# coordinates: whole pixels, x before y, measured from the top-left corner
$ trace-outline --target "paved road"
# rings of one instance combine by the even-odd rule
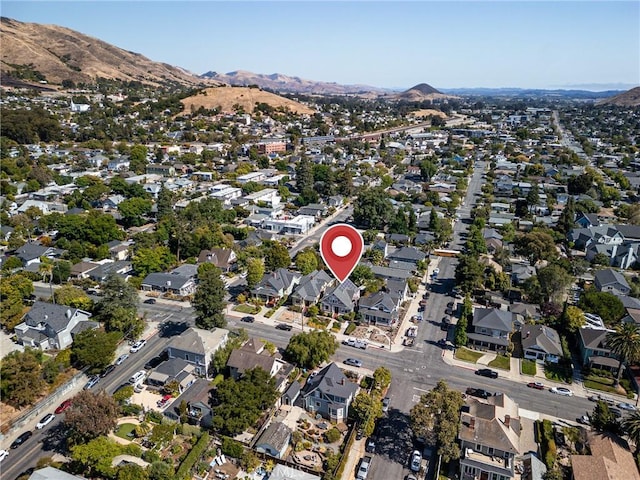
[[[297,253],[307,247],[312,246],[320,241],[320,238],[325,229],[324,227],[339,223],[345,223],[348,218],[353,214],[353,207],[349,205],[336,214],[333,218],[327,219],[313,229],[312,233],[297,242],[290,250],[290,255],[293,259]]]

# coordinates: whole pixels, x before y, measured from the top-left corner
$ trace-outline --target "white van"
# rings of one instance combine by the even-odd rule
[[[129,379],[129,383],[133,385],[136,385],[142,383],[146,377],[146,370],[142,370],[137,372]]]

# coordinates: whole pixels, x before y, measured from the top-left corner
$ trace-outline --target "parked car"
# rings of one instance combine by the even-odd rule
[[[440,272],[439,268],[434,268],[432,272],[433,277],[434,276],[437,276]]]
[[[129,380],[130,385],[136,385],[142,383],[146,377],[146,372],[145,370],[141,370],[133,374],[132,376]]]
[[[0,462],[4,460],[9,454],[10,453],[6,450],[0,450]]]
[[[71,407],[72,403],[71,399],[66,399],[68,400],[63,401],[56,409],[54,413],[56,414],[60,414],[67,410],[67,409]]]
[[[530,388],[536,389],[539,390],[543,390],[545,389],[545,385],[543,383],[539,382],[530,382],[526,385]]]
[[[159,355],[151,359],[145,364],[144,368],[148,370],[156,368],[160,364],[168,359],[168,351],[164,351]]]
[[[280,324],[276,325],[276,329],[286,331],[291,331],[292,329],[292,325],[285,323],[278,323]]]
[[[131,346],[130,351],[131,353],[135,353],[142,349],[146,344],[146,340],[140,340],[136,342]]]
[[[465,393],[468,395],[473,396],[480,398],[486,399],[491,396],[493,394],[481,388],[476,388],[470,387],[468,388],[467,388]]]
[[[110,373],[117,367],[113,364],[108,366],[100,373],[100,377],[103,378],[107,376]]]
[[[375,451],[375,442],[373,439],[369,438],[368,440],[365,448],[366,452],[370,453],[374,453]]]
[[[617,407],[623,410],[630,411],[636,411],[637,409],[635,406],[629,403],[625,402],[621,403],[619,403],[618,402]]]
[[[92,388],[99,382],[100,378],[98,375],[94,375],[90,377],[88,381],[83,388],[84,390],[88,390]]]
[[[360,360],[353,358],[348,358],[343,361],[343,363],[346,365],[357,367],[362,367],[362,363]]]
[[[243,322],[250,323],[254,323],[255,321],[255,317],[251,316],[245,316],[241,318],[242,323]]]
[[[55,419],[55,415],[50,413],[46,415],[36,424],[36,429],[42,429],[50,423]]]
[[[168,404],[172,397],[173,396],[169,394],[162,396],[162,399],[157,402],[157,406],[160,408],[162,408]]]
[[[590,419],[588,415],[583,415],[577,419],[577,422],[584,425],[590,425]]]
[[[551,393],[552,393],[563,396],[573,396],[573,392],[567,388],[563,387],[553,387],[550,389]]]
[[[33,431],[27,431],[18,436],[10,446],[11,449],[14,449],[18,447],[25,442],[33,435]]]
[[[482,368],[484,369],[479,369],[475,371],[475,374],[478,375],[486,377],[496,379],[494,378],[498,378],[498,372],[488,368]]]
[[[149,304],[156,304],[156,299],[154,298],[149,298],[143,301],[145,302],[142,303]]]
[[[119,356],[115,363],[117,365],[121,365],[129,356],[129,354],[124,354],[120,356]]]
[[[389,397],[385,397],[382,402],[382,410],[384,413],[388,412],[390,403],[390,399]]]
[[[410,466],[411,470],[415,472],[419,472],[421,466],[422,458],[420,451],[416,450],[414,450],[411,457]]]

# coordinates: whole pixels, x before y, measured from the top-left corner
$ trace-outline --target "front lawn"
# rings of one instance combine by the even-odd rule
[[[550,363],[545,363],[544,369],[545,377],[548,379],[555,381],[568,383],[572,383],[573,372],[571,366],[565,364],[557,363],[558,364]]]
[[[233,310],[236,311],[243,313],[250,314],[256,314],[260,312],[261,308],[254,305],[246,304],[241,304],[234,307]]]
[[[467,362],[473,363],[475,364],[478,360],[480,358],[484,355],[482,352],[476,352],[471,350],[464,347],[455,349],[454,357],[458,359]]]
[[[536,362],[531,360],[525,359],[524,358],[521,362],[521,368],[522,374],[527,375],[535,376],[537,372],[537,369]]]
[[[488,363],[488,366],[491,367],[495,368],[509,371],[510,369],[510,357],[502,355],[497,355],[496,358]]]
[[[585,377],[584,384],[585,388],[594,389],[610,393],[620,394],[625,395],[626,393],[622,387],[617,388],[613,386],[615,380],[611,378],[602,377],[595,375],[589,375]]]
[[[115,435],[126,440],[132,440],[133,436],[133,432],[137,425],[130,423],[124,423],[119,425],[115,432]]]

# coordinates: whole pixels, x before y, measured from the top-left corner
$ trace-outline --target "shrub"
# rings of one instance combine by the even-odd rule
[[[157,451],[153,450],[144,450],[142,454],[142,459],[147,462],[150,463],[161,461],[161,457]]]
[[[205,432],[182,462],[176,472],[175,476],[176,480],[185,480],[190,477],[191,470],[196,463],[200,458],[206,449],[208,445],[210,437],[208,433]]]
[[[346,328],[344,332],[345,335],[350,335],[357,327],[357,326],[354,322],[350,322],[348,326]]]
[[[123,416],[135,416],[139,415],[143,408],[142,406],[135,404],[131,404],[127,405],[122,405],[121,410]]]
[[[241,443],[228,437],[223,437],[222,441],[221,450],[224,455],[228,456],[233,458],[240,459],[244,453],[244,448]]]
[[[151,411],[148,411],[145,417],[145,420],[149,422],[157,423],[158,424],[162,423],[163,417],[161,413],[154,410],[149,410]]]
[[[182,427],[182,434],[186,436],[198,437],[199,438],[201,436],[202,432],[201,428],[199,426],[187,424],[183,424]]]
[[[340,439],[341,435],[339,430],[338,429],[334,427],[329,430],[325,433],[325,437],[328,443],[332,443],[336,442]]]

